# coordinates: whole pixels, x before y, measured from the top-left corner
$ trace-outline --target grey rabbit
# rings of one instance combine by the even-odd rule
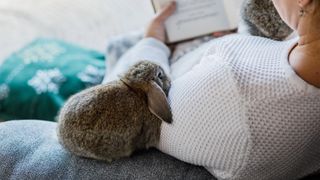
[[[272,0],[245,0],[242,7],[241,12],[241,18],[248,28],[249,33],[252,35],[270,38],[276,40],[282,40],[289,36],[293,32],[291,28],[282,20],[275,7],[273,4]]]
[[[161,67],[153,63],[146,61],[141,61],[130,68],[118,81],[114,81],[104,85],[100,85],[90,88],[72,96],[66,103],[59,114],[58,131],[59,142],[68,150],[76,155],[100,160],[111,161],[124,157],[130,156],[135,150],[144,149],[157,146],[160,136],[160,127],[163,120],[168,123],[172,123],[172,113],[167,98],[170,87],[170,80]]]

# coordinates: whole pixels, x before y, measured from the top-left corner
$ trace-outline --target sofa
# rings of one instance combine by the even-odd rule
[[[37,120],[20,120],[0,123],[0,176],[2,180],[11,179],[27,180],[32,179],[72,179],[76,180],[83,179],[171,179],[179,179],[183,180],[192,179],[215,179],[212,175],[203,168],[185,163],[153,149],[137,152],[131,157],[118,160],[110,163],[78,157],[73,155],[68,152],[59,144],[56,133],[56,123]]]
[[[39,120],[18,120],[2,123],[0,119],[0,179],[78,179],[182,179],[217,179],[202,167],[189,164],[162,153],[155,149],[151,149],[134,153],[130,158],[126,158],[110,163],[78,157],[69,153],[59,144],[56,133],[56,123]],[[148,1],[134,0],[95,0],[94,2],[83,0],[45,0],[41,1],[33,0],[22,1],[18,0],[2,0],[0,4],[0,18],[1,22],[0,35],[1,48],[0,57],[0,64],[3,59],[26,43],[39,36],[57,38],[104,52],[106,39],[110,36],[135,29],[144,26],[152,16],[152,9]],[[304,178],[307,180],[320,179],[320,176],[316,175]],[[130,21],[126,20],[130,13]]]
[[[177,160],[154,149],[143,152],[137,152],[131,159],[124,159],[110,164],[98,161],[76,157],[69,153],[60,146],[55,135],[56,123],[37,120],[22,120],[3,122],[0,118],[0,179],[161,179],[165,178],[176,179],[210,179],[214,178],[203,168],[190,165]],[[60,39],[87,48],[103,52],[105,51],[107,39],[112,36],[144,27],[154,14],[150,1],[132,0],[95,0],[94,2],[85,0],[45,0],[41,1],[33,0],[22,1],[18,0],[1,0],[0,5],[0,48],[0,66],[8,56],[36,38],[43,37]],[[130,22],[127,18],[130,13]]]
[[[92,179],[137,179],[141,180],[146,179],[165,179],[188,180],[194,179],[199,180],[217,180],[211,174],[202,167],[197,166],[186,163],[153,149],[135,152],[131,157],[118,160],[110,163],[101,161],[74,156],[64,149],[59,143],[56,133],[57,123],[38,120],[18,120],[0,123],[0,174],[1,180],[17,179],[22,180],[36,179],[43,180],[48,179],[52,180],[65,179],[71,180]],[[303,180],[316,180],[320,179],[319,174],[304,178]]]

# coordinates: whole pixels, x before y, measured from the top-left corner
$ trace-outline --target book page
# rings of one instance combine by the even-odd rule
[[[198,36],[208,34],[214,31],[218,31],[225,30],[231,28],[229,23],[229,19],[225,11],[224,4],[223,0],[177,0],[177,9],[174,15],[171,16],[165,23],[167,31],[168,38],[170,42],[174,42]],[[155,8],[157,9],[162,7],[170,2],[172,0],[155,0]]]

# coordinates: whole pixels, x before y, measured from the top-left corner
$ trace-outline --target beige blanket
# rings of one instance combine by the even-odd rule
[[[152,7],[149,0],[22,0],[0,0],[0,64],[9,55],[37,37],[48,37],[57,38],[89,48],[104,51],[106,44],[107,38],[113,35],[140,28],[144,27],[153,15]]]

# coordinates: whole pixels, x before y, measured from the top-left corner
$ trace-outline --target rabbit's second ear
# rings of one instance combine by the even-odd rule
[[[151,84],[146,93],[147,95],[148,101],[148,105],[149,109],[151,112],[152,113],[160,119],[168,123],[171,123],[172,121],[172,115],[169,103],[165,94],[158,84],[155,82],[153,81],[149,84]]]

